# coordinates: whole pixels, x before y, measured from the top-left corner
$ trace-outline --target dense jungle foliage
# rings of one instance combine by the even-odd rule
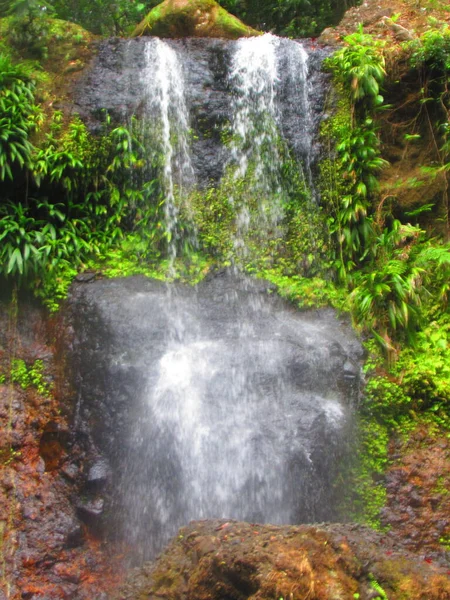
[[[390,107],[382,91],[390,75],[386,66],[387,47],[360,29],[345,38],[345,45],[326,61],[335,89],[329,118],[322,125],[322,140],[330,155],[320,165],[321,206],[312,204],[302,178],[285,149],[279,148],[290,189],[285,201],[284,241],[262,239],[253,231],[248,237],[256,252],[244,261],[244,268],[277,284],[280,293],[302,306],[332,305],[350,311],[356,324],[367,338],[370,357],[366,366],[369,378],[363,410],[363,436],[367,451],[362,465],[357,466],[355,494],[362,501],[364,517],[374,524],[385,492],[374,476],[387,466],[387,441],[392,434],[405,435],[420,419],[435,428],[449,432],[450,370],[448,297],[450,282],[448,182],[450,175],[450,28],[436,19],[424,34],[402,44],[402,58],[417,81],[420,97],[418,118],[429,124],[436,158],[424,167],[430,176],[442,182],[439,208],[425,204],[417,209],[394,216],[389,204],[395,193],[380,195],[379,175],[387,165],[380,144],[379,118]],[[4,17],[0,55],[0,269],[4,281],[31,288],[52,310],[57,308],[76,272],[90,267],[114,276],[140,272],[159,277],[167,277],[167,246],[172,243],[164,226],[164,197],[158,180],[162,165],[157,156],[151,164],[146,159],[141,123],[113,124],[105,114],[103,135],[93,136],[79,119],[52,109],[45,90],[52,86],[52,76],[47,70],[50,43],[70,40],[75,45],[84,43],[84,31],[68,29],[64,34],[55,17],[72,20],[98,34],[124,33],[153,5],[126,1],[69,2],[29,0],[2,3]],[[245,194],[243,183],[229,177],[218,187],[205,192],[194,191],[190,200],[199,245],[188,244],[190,228],[186,211],[181,206],[177,274],[195,282],[211,264],[229,264],[233,257],[233,236],[236,226],[229,192]],[[329,0],[313,3],[293,0],[262,3],[227,0],[223,5],[252,24],[294,35],[314,32],[333,21],[346,6]],[[432,211],[436,217],[432,227],[423,228],[421,218]],[[412,125],[404,137],[412,143],[421,136]],[[224,144],[230,142],[223,131]]]
[[[347,8],[356,4],[358,0],[264,0],[224,0],[220,5],[250,25],[265,31],[273,31],[280,34],[296,37],[308,37],[317,35],[326,27],[338,22]],[[132,30],[140,20],[150,9],[159,4],[159,0],[50,0],[2,0],[0,7],[3,13],[19,15],[26,11],[31,11],[37,16],[40,10],[58,18],[74,22],[95,34],[108,35],[124,35]]]

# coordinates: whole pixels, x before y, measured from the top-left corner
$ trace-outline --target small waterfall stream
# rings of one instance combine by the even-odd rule
[[[184,75],[176,51],[163,41],[156,38],[145,42],[144,50],[144,67],[141,74],[141,84],[144,89],[144,109],[142,117],[144,132],[144,142],[150,152],[149,161],[161,164],[161,184],[163,196],[166,235],[168,248],[169,270],[172,271],[177,252],[177,241],[180,234],[178,228],[179,204],[193,186],[195,178],[190,155],[189,132],[189,115],[185,96]]]
[[[77,307],[75,353],[81,384],[81,418],[88,422],[96,449],[110,462],[114,476],[109,502],[109,528],[128,542],[139,556],[153,556],[181,524],[200,518],[223,517],[275,523],[293,523],[334,518],[340,491],[335,482],[341,457],[345,456],[347,431],[352,421],[351,404],[357,393],[359,345],[331,312],[304,316],[271,295],[267,286],[227,272],[209,278],[194,289],[137,279],[97,282],[74,292],[74,303]],[[302,44],[268,35],[235,42],[195,40],[165,41],[150,39],[127,42],[126,63],[110,84],[112,91],[103,102],[122,114],[138,113],[149,141],[149,160],[160,162],[166,228],[171,265],[176,259],[180,204],[195,184],[205,190],[231,173],[236,187],[245,190],[239,197],[236,189],[229,198],[236,211],[235,253],[246,256],[246,232],[252,227],[269,238],[282,220],[287,193],[283,179],[283,157],[292,154],[314,198],[313,171],[316,157],[313,138],[318,126],[318,110],[311,95],[309,57]],[[117,68],[105,44],[92,75]],[[225,145],[220,135],[228,128],[232,140]],[[132,95],[124,81],[136,83]],[[92,105],[93,100],[97,90],[86,92]]]
[[[238,255],[246,256],[245,234],[250,227],[251,217],[249,204],[245,200],[248,193],[257,198],[257,208],[256,225],[263,230],[267,230],[268,223],[274,227],[282,215],[279,145],[280,141],[278,112],[275,99],[278,76],[276,50],[280,39],[268,34],[259,38],[239,40],[234,54],[229,77],[230,86],[233,91],[232,102],[232,141],[230,147],[230,163],[235,166],[234,178],[239,179],[247,178],[248,191],[236,208],[236,231],[235,248]],[[236,202],[232,196],[231,201]]]
[[[311,167],[312,151],[312,141],[314,129],[309,98],[308,77],[308,55],[301,43],[281,39],[270,33],[257,38],[243,39],[238,42],[233,57],[229,75],[229,84],[232,91],[232,114],[231,118],[232,136],[229,163],[235,167],[234,176],[236,180],[245,179],[247,190],[241,197],[236,207],[236,233],[235,246],[237,254],[244,258],[247,252],[245,235],[251,226],[269,237],[282,234],[276,230],[284,215],[284,205],[288,202],[289,194],[283,174],[283,154],[287,153],[286,142],[283,136],[283,125],[285,113],[301,127],[301,153],[297,165],[313,199],[317,200]],[[288,91],[289,102],[283,107],[280,97],[284,85]],[[251,203],[257,205],[252,215]]]

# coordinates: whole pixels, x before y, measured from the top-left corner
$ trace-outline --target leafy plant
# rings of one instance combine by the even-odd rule
[[[12,382],[19,384],[22,389],[33,387],[37,389],[38,393],[44,396],[49,396],[50,392],[50,386],[45,379],[44,372],[44,365],[42,360],[37,360],[28,368],[24,360],[20,359],[13,359],[11,366],[10,377]]]
[[[9,32],[9,40],[12,45],[26,55],[41,59],[46,59],[48,50],[47,45],[47,39],[49,34],[50,28],[48,17],[54,14],[52,5],[44,0],[2,0],[0,3],[0,15],[6,15],[11,17]]]
[[[419,228],[408,225],[403,225],[395,219],[390,229],[384,229],[376,238],[373,250],[374,256],[374,263],[369,270],[362,270],[355,278],[355,288],[351,294],[350,298],[356,320],[370,330],[382,346],[389,351],[393,351],[392,338],[402,331],[410,342],[414,342],[420,324],[423,319],[422,303],[430,297],[430,286],[434,287],[436,295],[446,299],[448,288],[447,280],[450,274],[450,249],[448,245],[434,245],[423,242],[423,232]]]
[[[418,39],[414,40],[408,44],[408,48],[412,51],[411,58],[411,65],[414,67],[422,67],[424,65],[440,74],[450,70],[450,27],[446,24],[439,28],[433,28],[425,32]]]
[[[378,596],[373,600],[388,600],[388,597],[385,591],[375,578],[373,574],[369,573],[369,582],[373,590],[378,593]]]
[[[349,116],[343,119],[338,114],[335,120],[336,124],[332,124],[324,129],[334,142],[335,159],[338,165],[337,172],[333,173],[328,164],[328,178],[323,180],[327,186],[332,182],[332,187],[325,190],[324,198],[328,201],[329,221],[330,230],[336,241],[338,251],[335,257],[335,267],[341,280],[348,281],[351,272],[370,257],[374,232],[369,213],[370,203],[378,188],[377,173],[388,164],[380,155],[380,145],[374,120],[372,114],[375,107],[379,107],[384,102],[379,90],[385,75],[384,60],[380,45],[371,35],[363,34],[361,30],[345,38],[346,46],[337,52],[327,60],[327,66],[332,71],[336,83],[347,101]]]
[[[22,169],[30,166],[33,147],[29,139],[30,134],[36,129],[37,119],[40,112],[38,108],[34,103],[34,85],[30,78],[28,69],[23,65],[15,65],[8,55],[0,54],[0,181],[13,180],[14,168]]]
[[[327,65],[333,72],[336,79],[342,82],[344,88],[349,95],[355,106],[362,104],[366,106],[380,106],[383,102],[383,98],[380,93],[380,86],[383,82],[385,75],[385,63],[381,48],[381,44],[368,34],[363,34],[362,25],[358,31],[344,38],[346,46],[336,52],[327,61]]]

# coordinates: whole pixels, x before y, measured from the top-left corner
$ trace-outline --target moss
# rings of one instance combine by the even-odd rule
[[[153,8],[133,32],[132,37],[144,35],[153,35],[161,37],[177,38],[182,37],[217,37],[229,39],[259,35],[259,32],[247,26],[220,6],[213,0],[167,0]]]
[[[45,113],[52,114],[51,105],[65,100],[76,76],[74,72],[80,72],[93,55],[92,42],[96,37],[78,25],[64,20],[45,17],[40,17],[39,34],[34,43],[34,51],[39,50],[39,55],[35,56],[30,46],[23,43],[27,40],[22,38],[20,32],[20,24],[11,17],[0,19],[0,50],[12,55],[13,59],[27,64],[36,83],[36,101],[41,103]],[[40,58],[39,64],[35,58]],[[65,78],[62,74],[71,76]]]

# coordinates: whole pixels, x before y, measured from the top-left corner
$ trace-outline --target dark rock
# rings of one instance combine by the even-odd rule
[[[87,478],[87,482],[88,486],[92,489],[98,489],[104,486],[106,482],[107,482],[111,475],[111,470],[109,464],[107,460],[102,458],[98,460],[90,467]]]
[[[430,505],[433,510],[435,510],[438,508],[442,501],[442,498],[438,496],[433,496],[429,498]]]
[[[223,135],[229,127],[232,116],[233,91],[230,87],[229,76],[233,56],[237,42],[218,39],[204,39],[188,38],[177,40],[167,40],[167,44],[175,50],[182,63],[186,97],[193,137],[191,152],[191,158],[197,184],[202,188],[219,181],[231,159],[230,150],[223,142]],[[74,109],[88,124],[93,131],[102,132],[104,110],[113,120],[122,122],[134,115],[141,117],[145,103],[147,82],[141,77],[145,69],[145,57],[146,39],[122,40],[115,38],[100,42],[93,63],[78,83],[74,99]],[[320,146],[305,147],[305,140],[318,129],[322,118],[325,99],[327,75],[322,72],[321,64],[330,51],[322,47],[311,50],[308,62],[308,89],[311,112],[307,123],[300,109],[299,95],[302,91],[297,83],[293,86],[289,78],[288,59],[284,52],[293,42],[280,38],[278,57],[280,61],[280,78],[277,96],[282,125],[282,133],[296,160],[303,161],[307,158],[314,170],[320,154]],[[308,41],[301,42],[308,50]]]
[[[77,526],[67,534],[65,545],[66,548],[75,548],[84,545],[84,537],[82,528],[79,526]]]
[[[77,596],[78,590],[78,585],[69,583],[65,583],[65,584],[59,586],[62,593],[62,600],[75,600]]]
[[[72,482],[76,480],[79,473],[79,469],[78,468],[75,464],[71,463],[65,463],[61,468],[61,472],[68,480],[72,481]]]
[[[76,584],[80,582],[81,578],[81,574],[79,570],[75,566],[75,568],[71,565],[65,562],[61,563],[56,563],[53,568],[53,572],[59,577],[63,580]]]
[[[417,491],[412,491],[409,497],[409,503],[411,507],[417,508],[423,505],[423,499],[419,492]]]
[[[79,517],[88,522],[97,522],[99,517],[103,514],[104,508],[104,500],[101,498],[95,498],[97,499],[90,500],[78,505],[77,510]]]
[[[97,276],[97,272],[82,272],[84,273],[80,273],[75,277],[75,281],[78,283],[89,283],[95,280]]]

